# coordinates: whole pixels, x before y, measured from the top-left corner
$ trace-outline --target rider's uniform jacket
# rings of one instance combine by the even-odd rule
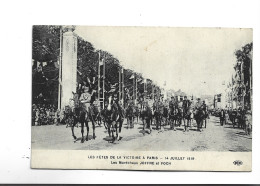
[[[203,102],[201,107],[203,111],[206,111],[206,104],[204,103]]]
[[[112,110],[114,110],[118,111],[120,116],[123,117],[123,113],[124,115],[123,110],[123,109],[120,105],[118,101],[114,101],[114,99],[112,105]]]
[[[94,110],[99,112],[100,110],[100,105],[98,100],[96,100],[93,102]]]
[[[160,101],[155,101],[153,105],[153,110],[156,111],[154,110],[159,110],[162,115],[163,113],[164,104]]]
[[[185,112],[186,111],[187,111],[190,106],[190,101],[188,100],[183,100],[183,105],[182,106]]]
[[[83,105],[84,105],[84,110],[85,108],[87,112],[88,111],[90,106],[91,95],[87,92],[83,93],[82,93],[80,97],[80,100]]]
[[[169,107],[170,109],[174,109],[175,107],[175,101],[173,100],[172,99],[169,103]]]
[[[202,103],[200,102],[198,102],[195,104],[195,108],[200,109],[201,109],[202,105]]]
[[[145,107],[145,101],[140,101],[140,110],[143,111]]]

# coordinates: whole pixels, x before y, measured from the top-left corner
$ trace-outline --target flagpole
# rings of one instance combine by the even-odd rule
[[[61,87],[62,77],[62,73],[61,75],[62,71],[62,25],[60,28],[60,46],[59,61],[59,83],[58,98],[58,109],[62,110],[61,109],[61,93],[62,85]]]
[[[135,92],[136,97],[135,102],[137,102],[138,97],[137,99],[138,95],[137,97],[137,76],[135,79],[136,86],[135,87],[136,94]]]
[[[154,100],[154,85],[152,83],[152,100]]]
[[[135,99],[135,91],[134,86],[135,88],[135,81],[134,83],[135,78],[135,75],[134,74],[133,81],[133,99]]]
[[[122,103],[124,107],[124,70],[122,66],[122,70],[121,68],[122,72],[121,73],[122,75]]]
[[[119,100],[121,100],[121,67],[119,67]]]
[[[104,57],[103,64],[103,110],[105,107],[105,59]]]
[[[98,58],[98,96],[99,106],[100,104],[100,50],[98,54],[99,55]]]

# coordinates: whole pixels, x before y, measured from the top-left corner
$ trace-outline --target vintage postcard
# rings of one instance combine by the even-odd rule
[[[32,102],[31,143],[32,147],[31,168],[60,169],[105,169],[128,170],[233,171],[252,171],[252,73],[253,51],[253,30],[249,28],[185,28],[163,27],[107,27],[59,25],[37,25],[32,27]]]

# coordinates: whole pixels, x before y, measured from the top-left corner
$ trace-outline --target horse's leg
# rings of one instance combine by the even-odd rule
[[[114,120],[111,124],[112,130],[112,142],[116,141],[115,140],[114,133]]]
[[[119,142],[119,130],[118,132],[119,128],[119,124],[118,126],[119,122],[116,122],[115,125],[116,134],[116,138]]]
[[[186,131],[187,127],[186,125],[185,118],[183,118],[184,126],[184,131]]]
[[[143,126],[143,130],[145,130],[145,124],[146,120],[145,122],[146,119],[142,118]]]
[[[111,129],[111,124],[109,123],[107,123],[107,125],[109,137],[111,137],[111,132],[110,127]]]
[[[95,141],[96,136],[95,135],[95,123],[92,119],[92,123],[93,133],[93,138]]]
[[[123,119],[120,119],[119,126],[119,132],[118,139],[119,141],[121,136],[120,135],[122,128],[123,123]]]
[[[74,128],[77,122],[77,120],[75,118],[72,126],[71,128],[72,132],[73,139],[74,137],[75,141],[77,138],[74,133]]]
[[[81,122],[81,132],[82,136],[81,143],[84,143],[84,120],[81,120],[80,124]]]
[[[155,116],[156,128],[157,131],[158,129],[158,118],[159,117]]]
[[[89,126],[88,119],[86,119],[85,124],[86,124],[87,132],[86,141],[88,141],[89,131]]]

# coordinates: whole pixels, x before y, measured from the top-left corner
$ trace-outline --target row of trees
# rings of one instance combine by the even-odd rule
[[[42,93],[47,102],[51,104],[57,105],[59,78],[59,64],[58,66],[60,50],[61,26],[33,26],[33,52],[32,56],[33,60],[32,69],[32,85],[33,103],[37,103],[38,96]],[[106,73],[105,80],[105,91],[108,92],[113,84],[118,92],[119,71],[122,67],[118,59],[108,52],[101,50],[96,50],[92,44],[80,37],[78,37],[77,56],[78,72],[77,79],[78,83],[82,84],[89,81],[93,82],[93,88],[97,89],[97,82],[99,59],[105,61],[105,69]],[[129,93],[131,96],[133,93],[133,80],[129,78],[134,74],[138,82],[137,85],[138,95],[141,96],[144,91],[144,87],[141,82],[143,78],[141,74],[129,69],[124,69],[124,74],[125,94]],[[159,93],[159,88],[153,84],[152,80],[148,79],[147,82],[147,87],[148,95],[151,95],[152,91],[152,86],[154,86],[155,92]]]

